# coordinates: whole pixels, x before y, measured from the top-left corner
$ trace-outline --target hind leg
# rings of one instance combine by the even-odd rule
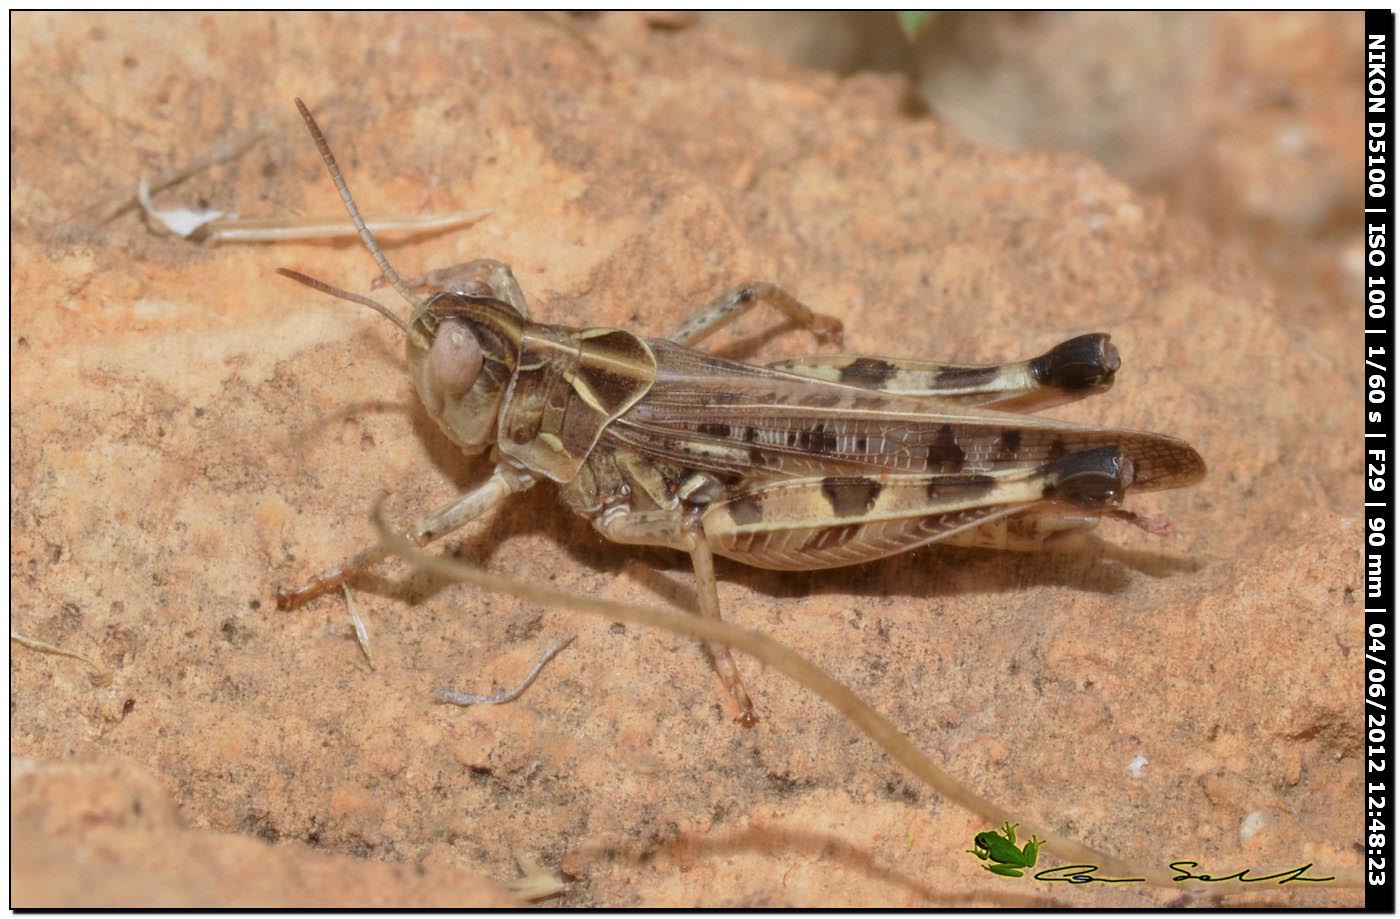
[[[917,398],[927,397],[1008,411],[1033,412],[1109,390],[1121,365],[1120,356],[1106,334],[1092,333],[1064,341],[1035,358],[1004,364],[959,364],[918,360],[851,355],[814,355],[768,364],[771,368],[819,380]]]

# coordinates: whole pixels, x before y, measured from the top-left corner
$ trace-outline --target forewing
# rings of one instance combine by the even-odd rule
[[[756,482],[839,473],[951,474],[980,473],[1039,466],[1069,454],[1102,446],[1119,446],[1134,465],[1133,489],[1152,490],[1179,487],[1200,480],[1206,469],[1199,455],[1185,442],[1164,435],[1107,429],[877,392],[711,358],[665,342],[651,342],[658,360],[658,376],[647,395],[610,426],[606,435],[631,448],[693,468]]]

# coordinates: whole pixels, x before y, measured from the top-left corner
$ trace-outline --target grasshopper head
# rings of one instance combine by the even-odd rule
[[[368,307],[391,321],[406,335],[409,369],[415,386],[427,410],[451,440],[469,454],[479,453],[494,440],[498,407],[516,365],[524,317],[508,303],[476,292],[440,292],[421,303],[410,287],[390,265],[360,213],[325,138],[307,106],[298,98],[297,106],[358,233],[386,279],[415,310],[407,323],[390,309],[372,299],[340,289],[290,269],[279,269],[280,274],[333,296]]]
[[[497,416],[502,396],[516,365],[523,318],[511,305],[491,297],[441,291],[429,299],[413,313],[407,347],[410,375],[424,406],[450,439],[469,454],[479,453],[494,441]]]

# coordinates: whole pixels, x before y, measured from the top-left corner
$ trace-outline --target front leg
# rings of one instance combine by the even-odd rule
[[[666,338],[683,346],[692,347],[759,304],[766,305],[779,311],[798,326],[812,332],[820,345],[830,343],[840,346],[842,339],[842,322],[834,317],[816,313],[778,285],[762,282],[751,282],[726,293],[690,317]]]
[[[415,546],[421,547],[456,530],[492,508],[505,498],[532,485],[535,480],[503,467],[497,467],[490,478],[480,486],[420,520],[415,526],[404,534],[404,538]],[[277,594],[278,609],[292,609],[342,584],[392,553],[382,545],[378,544],[358,553],[340,564],[327,569],[305,584],[295,589],[279,588]]]
[[[608,540],[624,544],[658,546],[681,550],[690,554],[696,578],[697,592],[701,616],[714,619],[721,619],[711,550],[705,538],[700,520],[683,510],[662,510],[646,512],[635,512],[620,506],[611,509],[595,520],[595,526]],[[707,643],[706,647],[714,668],[737,706],[736,721],[745,727],[753,727],[757,722],[752,703],[727,646]]]

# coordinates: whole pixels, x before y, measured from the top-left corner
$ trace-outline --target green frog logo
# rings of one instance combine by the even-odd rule
[[[1017,848],[1016,825],[1009,822],[1004,825],[999,833],[990,831],[979,833],[974,837],[974,848],[967,851],[984,861],[993,862],[982,866],[985,870],[1004,877],[1022,877],[1025,869],[1036,866],[1039,848],[1044,842],[1033,835],[1023,848]]]

